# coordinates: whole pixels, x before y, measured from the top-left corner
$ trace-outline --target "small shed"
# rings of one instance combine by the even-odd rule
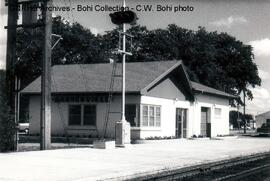
[[[262,126],[264,123],[266,127],[268,125],[270,128],[270,111],[268,111],[263,113],[262,113],[255,116],[256,126],[258,128],[262,127]]]

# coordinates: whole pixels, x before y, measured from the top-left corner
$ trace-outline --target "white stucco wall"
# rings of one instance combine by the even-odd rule
[[[52,135],[58,135],[65,134],[64,128],[66,128],[67,133],[71,135],[81,135],[83,134],[88,135],[97,136],[98,131],[100,135],[103,130],[107,103],[80,103],[83,104],[95,104],[97,113],[96,114],[96,127],[90,126],[68,126],[68,106],[71,104],[81,104],[77,102],[66,102],[58,103],[52,102]],[[30,119],[30,127],[29,134],[38,134],[40,131],[40,100],[39,96],[31,96],[30,101],[29,107]],[[107,126],[107,137],[114,137],[115,133],[115,123],[120,120],[122,114],[110,114],[110,119]],[[121,101],[120,96],[114,96],[113,101],[111,105],[111,112],[121,112]],[[131,95],[126,98],[126,104],[140,104],[140,96]]]
[[[161,106],[161,127],[148,127],[132,128],[133,137],[137,137],[144,138],[158,136],[162,137],[167,136],[175,136],[176,108],[183,108],[188,110],[187,115],[187,137],[191,137],[193,135],[200,136],[201,111],[201,107],[207,107],[210,109],[211,121],[211,136],[224,135],[229,134],[229,103],[228,99],[205,95],[196,95],[196,101],[192,103],[188,101],[175,99],[170,99],[147,96],[142,96],[128,95],[126,99],[127,104],[132,104],[143,105],[141,104],[157,105]],[[68,104],[79,104],[77,103],[66,102],[58,103],[52,102],[52,135],[60,135],[65,133],[64,129],[65,127],[69,135],[75,135],[82,134],[95,136],[103,130],[106,110],[106,103],[96,103],[97,115],[97,127],[83,126],[68,126]],[[30,134],[37,134],[40,130],[40,101],[38,96],[31,96],[29,108],[30,114]],[[115,133],[115,125],[116,121],[120,120],[121,116],[120,114],[110,114],[110,121],[108,122],[107,133],[107,137],[114,137]],[[120,96],[115,96],[111,106],[111,112],[120,112],[121,102]],[[221,118],[216,118],[214,114],[214,108],[221,108],[222,112]],[[142,115],[142,109],[140,109],[140,115]]]
[[[175,136],[176,108],[183,108],[188,110],[187,115],[187,137],[192,137],[190,136],[196,135],[197,136],[201,134],[201,107],[206,107],[210,109],[211,131],[211,136],[224,135],[229,134],[229,103],[228,99],[221,98],[212,96],[202,95],[196,95],[196,102],[192,103],[188,101],[161,98],[146,96],[141,96],[141,103],[146,104],[161,105],[161,128],[155,128],[143,127],[139,130],[141,130],[141,138],[144,138],[156,136]],[[215,108],[221,108],[221,117],[216,117],[214,113]]]
[[[175,132],[176,110],[177,107],[181,108],[185,108],[189,110],[190,110],[190,102],[188,101],[181,101],[173,99],[169,99],[161,98],[146,96],[142,96],[141,99],[141,104],[157,105],[161,106],[161,126],[159,127],[142,127],[140,128],[141,132],[141,138],[145,138],[149,137],[158,136],[164,137],[165,136],[175,136]],[[192,116],[188,110],[188,119]],[[192,126],[188,124],[188,127]],[[190,133],[187,134],[190,135]]]
[[[194,116],[193,123],[194,127],[193,130],[193,134],[198,135],[200,135],[201,129],[200,131],[201,117],[201,107],[206,107],[210,109],[210,113],[211,117],[210,116],[211,128],[211,136],[224,135],[229,134],[229,100],[225,98],[215,97],[216,96],[202,95],[200,94],[195,96],[194,109]],[[220,118],[215,117],[214,112],[215,108],[221,108],[221,114]]]

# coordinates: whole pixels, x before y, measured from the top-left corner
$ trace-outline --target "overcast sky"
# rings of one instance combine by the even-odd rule
[[[194,30],[198,30],[198,26],[203,26],[209,31],[226,32],[235,37],[246,44],[250,44],[254,47],[255,61],[259,68],[259,73],[262,80],[262,86],[253,89],[254,97],[253,101],[248,101],[247,112],[255,114],[270,110],[270,24],[270,1],[266,0],[218,0],[188,0],[184,1],[174,0],[126,0],[128,6],[134,8],[139,18],[138,24],[145,25],[150,29],[161,28],[165,28],[169,24],[174,23],[182,27]],[[107,30],[111,30],[114,26],[110,21],[109,12],[85,11],[77,11],[77,5],[87,6],[87,5],[95,7],[97,5],[101,6],[106,5],[112,6],[117,5],[121,5],[122,0],[78,0],[74,1],[64,0],[54,0],[54,5],[59,7],[66,6],[70,6],[73,8],[72,12],[54,12],[54,14],[59,14],[72,22],[76,21],[88,28],[94,33],[103,33]],[[6,24],[6,11],[2,0],[0,2],[0,68],[5,68],[5,53],[6,33],[3,28]],[[136,9],[137,5],[152,5],[152,11],[138,12]],[[174,12],[174,8],[179,6],[184,7],[192,7],[194,11],[182,11]],[[157,11],[158,5],[163,6],[172,6],[172,11]]]

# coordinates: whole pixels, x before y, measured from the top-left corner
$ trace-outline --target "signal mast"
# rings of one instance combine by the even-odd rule
[[[121,120],[116,123],[116,141],[115,143],[117,147],[125,147],[125,144],[129,144],[130,142],[130,124],[126,121],[125,114],[125,73],[126,69],[125,65],[126,61],[126,55],[132,55],[131,52],[127,52],[126,49],[126,37],[131,35],[126,34],[126,24],[130,24],[134,23],[137,19],[137,18],[136,14],[132,11],[128,10],[126,10],[126,4],[125,0],[123,0],[123,6],[121,11],[115,12],[110,14],[111,19],[112,23],[113,23],[119,26],[123,25],[123,30],[124,31],[120,32],[119,36],[123,35],[122,46],[122,50],[120,47],[117,52],[122,54],[122,94],[121,115]]]

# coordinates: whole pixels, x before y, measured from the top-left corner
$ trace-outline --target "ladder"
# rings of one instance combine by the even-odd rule
[[[107,106],[106,110],[105,119],[105,120],[102,133],[101,138],[104,139],[106,135],[108,122],[110,117],[110,114],[121,114],[121,112],[111,112],[111,104],[113,100],[114,85],[115,79],[116,78],[123,78],[123,74],[119,75],[116,74],[117,66],[117,60],[113,60],[113,64],[111,76],[109,91]],[[121,49],[121,45],[122,40],[121,37],[124,37],[125,34],[125,38],[130,38],[130,46],[132,51],[132,40],[133,36],[124,32],[119,31],[119,40],[118,49],[117,51],[113,51],[112,53],[117,54],[121,54],[132,55],[132,53],[130,52],[125,51]]]
[[[116,59],[115,61],[114,59],[113,64],[111,76],[109,91],[108,100],[106,109],[105,120],[103,129],[102,134],[102,139],[104,139],[106,135],[107,127],[110,115],[111,114],[119,114],[122,112],[111,112],[111,104],[113,100],[113,96],[114,86],[115,78],[122,78],[122,75],[116,75],[117,63]]]

